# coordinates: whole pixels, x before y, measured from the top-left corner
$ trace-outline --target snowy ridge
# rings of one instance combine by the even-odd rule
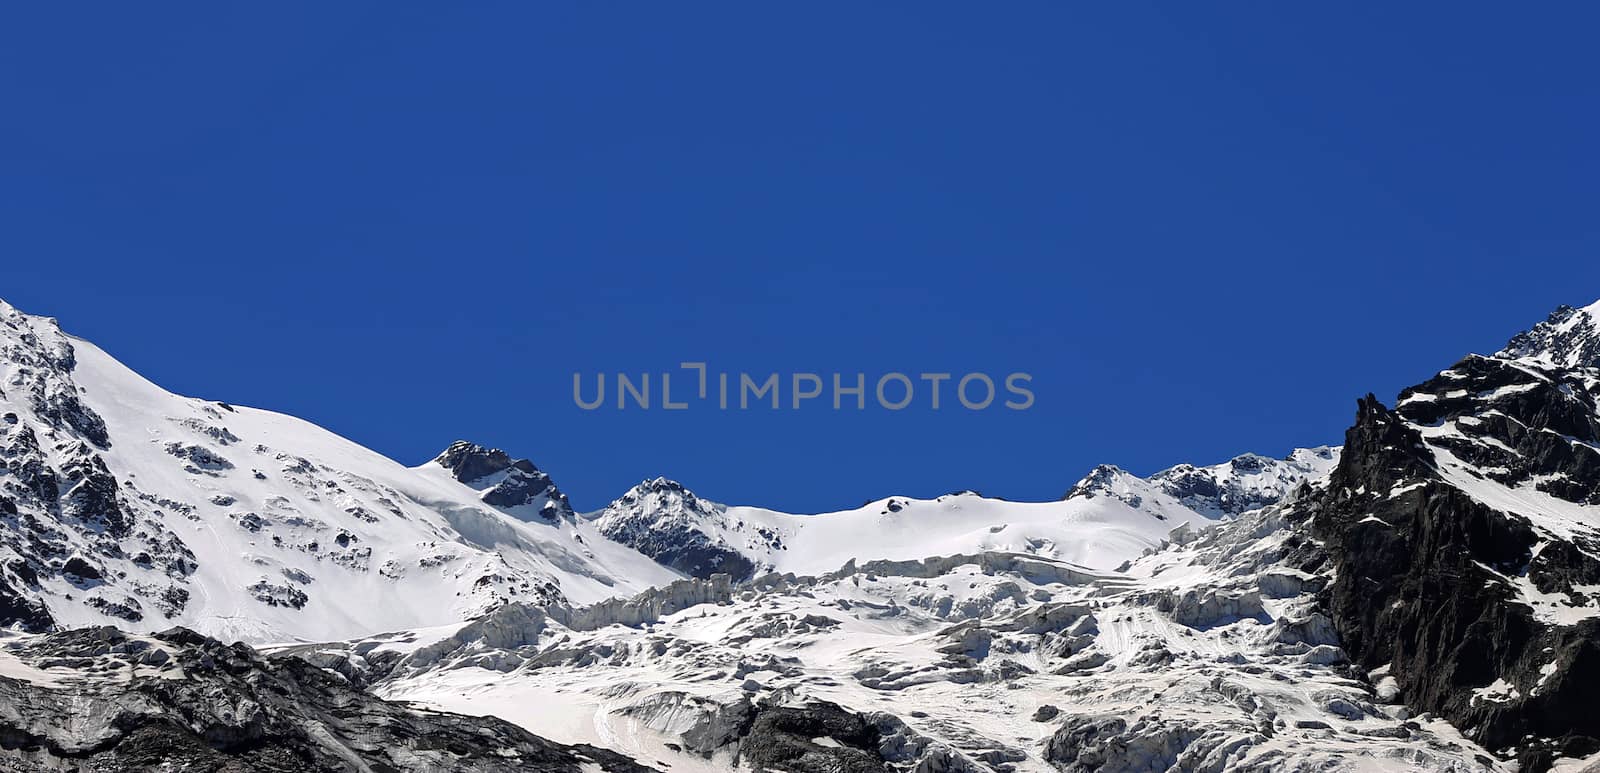
[[[705,505],[714,516],[693,520],[693,533],[703,535],[708,543],[736,551],[753,565],[755,574],[772,571],[814,575],[834,570],[853,560],[913,560],[936,555],[968,554],[992,551],[1032,554],[1105,570],[1160,544],[1176,525],[1207,520],[1182,508],[1170,515],[1149,512],[1113,498],[1079,498],[1056,502],[1028,503],[987,498],[967,491],[926,500],[892,496],[849,510],[811,515],[797,515],[754,507]],[[646,509],[635,515],[635,521],[648,523],[656,514]]]
[[[1220,511],[1282,493],[1240,486],[1239,462],[1175,473],[1146,499],[1078,496],[1062,502],[1015,503],[965,492],[926,500],[891,497],[838,513],[803,515],[710,503],[670,480],[645,481],[599,513],[579,518],[554,482],[528,460],[459,440],[428,464],[409,469],[309,423],[271,412],[173,395],[148,382],[92,345],[64,334],[54,321],[3,307],[4,422],[0,426],[0,453],[6,461],[0,516],[12,527],[0,553],[0,613],[29,628],[107,624],[147,631],[179,623],[222,638],[252,641],[328,639],[381,630],[427,627],[469,618],[511,601],[588,603],[691,576],[727,573],[740,580],[769,571],[823,574],[853,560],[904,559],[995,551],[1032,554],[1105,570],[1161,544],[1175,526],[1207,520],[1183,501]],[[1290,473],[1275,469],[1273,478],[1280,487]]]
[[[635,548],[678,571],[697,578],[725,572],[740,580],[765,572],[826,573],[852,560],[903,559],[994,551],[1037,555],[1106,570],[1162,544],[1175,527],[1195,527],[1273,504],[1304,482],[1324,478],[1338,461],[1338,448],[1299,449],[1282,461],[1250,453],[1213,466],[1178,465],[1144,480],[1111,465],[1097,467],[1057,502],[1031,503],[987,498],[972,492],[960,492],[926,500],[896,496],[874,501],[852,510],[800,516],[756,507],[726,506],[699,497],[677,482],[664,479],[643,482],[603,510],[588,516],[608,538]]]
[[[1279,502],[1302,483],[1325,478],[1338,463],[1340,448],[1320,446],[1296,449],[1284,459],[1275,459],[1257,454],[1243,454],[1221,464],[1203,467],[1181,464],[1150,475],[1148,482],[1196,513],[1209,518],[1221,518],[1235,516]]]
[[[0,481],[0,604],[26,613],[9,615],[40,627],[112,624],[134,630],[158,630],[180,624],[230,640],[324,639],[464,620],[512,600],[599,600],[672,580],[677,575],[573,522],[526,524],[439,469],[414,471],[302,420],[265,411],[173,395],[143,379],[89,343],[64,335],[55,322],[0,305],[0,458],[6,466]]]
[[[1340,448],[1323,446],[1314,448],[1297,449],[1284,459],[1275,459],[1257,454],[1244,454],[1220,464],[1205,466],[1182,464],[1160,471],[1147,478],[1140,478],[1113,465],[1099,465],[1069,490],[1063,499],[1110,497],[1160,520],[1171,520],[1175,523],[1198,523],[1198,519],[1216,520],[1235,516],[1280,502],[1302,483],[1323,479],[1337,465]]]
[[[1588,367],[1600,367],[1600,301],[1580,309],[1562,305],[1544,321],[1511,339],[1496,356],[1511,359],[1529,360],[1561,368]]]

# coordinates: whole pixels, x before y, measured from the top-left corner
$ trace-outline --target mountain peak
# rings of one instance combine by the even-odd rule
[[[1566,305],[1559,306],[1547,318],[1530,329],[1514,336],[1496,356],[1503,358],[1536,360],[1564,368],[1581,367],[1600,367],[1600,301],[1583,308],[1576,308]]]
[[[521,463],[527,467],[534,467],[529,461],[512,459],[508,453],[500,449],[487,447],[464,440],[456,440],[431,461],[450,471],[458,481],[469,484],[507,470]]]
[[[1109,493],[1119,488],[1125,487],[1127,479],[1137,478],[1113,464],[1099,464],[1076,483],[1061,497],[1062,501],[1080,497],[1092,497],[1098,494]]]
[[[99,449],[109,448],[111,442],[103,418],[82,401],[80,386],[75,382],[74,372],[77,368],[77,353],[70,339],[60,328],[55,319],[27,314],[0,300],[0,380],[20,404],[28,407],[50,428],[70,436],[86,439]],[[6,392],[0,392],[0,402],[5,402]]]
[[[633,488],[634,491],[672,491],[689,493],[688,489],[678,481],[661,476],[655,478],[642,481]]]
[[[630,546],[666,566],[690,576],[704,578],[717,573],[727,573],[738,579],[748,578],[755,570],[755,564],[728,542],[729,534],[738,532],[739,525],[727,523],[724,506],[699,498],[679,482],[663,477],[642,481],[605,508],[595,519],[600,532],[611,540]]]
[[[431,462],[447,470],[458,481],[481,492],[480,499],[486,503],[509,511],[521,520],[532,520],[534,516],[549,522],[575,519],[575,514],[566,495],[557,488],[550,477],[527,459],[513,458],[504,450],[487,447],[464,440],[456,440]]]
[[[1339,449],[1335,447],[1298,448],[1282,460],[1251,452],[1242,454],[1220,464],[1205,466],[1183,463],[1160,471],[1146,478],[1140,478],[1113,465],[1103,464],[1096,467],[1073,487],[1063,498],[1107,496],[1120,500],[1134,508],[1159,512],[1162,503],[1182,505],[1175,512],[1182,514],[1184,508],[1209,520],[1230,517],[1279,502],[1302,482],[1325,475],[1338,463]]]
[[[1333,447],[1298,448],[1282,460],[1255,453],[1241,454],[1221,464],[1204,467],[1182,464],[1153,474],[1148,480],[1164,493],[1175,498],[1185,506],[1209,518],[1231,517],[1281,501],[1304,481],[1324,476],[1337,464],[1340,449]]]
[[[646,479],[635,485],[609,506],[608,510],[620,507],[633,507],[646,502],[646,509],[664,513],[696,513],[710,516],[721,509],[715,504],[702,500],[680,482],[661,476],[651,479]]]

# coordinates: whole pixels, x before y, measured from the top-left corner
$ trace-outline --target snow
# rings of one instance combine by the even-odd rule
[[[757,574],[767,571],[818,574],[835,570],[852,560],[913,560],[927,557],[997,552],[1037,555],[1096,570],[1110,570],[1173,539],[1180,530],[1193,530],[1241,512],[1244,504],[1276,502],[1302,482],[1324,479],[1338,461],[1338,448],[1299,449],[1284,461],[1248,454],[1212,467],[1180,465],[1143,479],[1111,466],[1102,466],[1080,481],[1063,500],[1051,502],[1015,502],[962,492],[929,499],[889,496],[849,510],[811,514],[793,514],[758,507],[721,505],[698,498],[668,480],[647,481],[605,509],[583,518],[615,529],[624,518],[659,529],[665,524],[691,524],[714,545],[738,552],[757,566]],[[1224,499],[1192,491],[1225,492]]]
[[[138,375],[92,343],[64,334],[53,321],[5,309],[16,330],[37,335],[38,343],[19,339],[18,346],[74,351],[77,366],[56,380],[104,420],[112,444],[97,450],[130,504],[193,554],[193,574],[175,579],[164,569],[80,550],[115,579],[87,591],[58,576],[43,580],[43,598],[55,620],[67,626],[110,624],[144,631],[182,624],[218,638],[251,642],[309,642],[450,625],[509,601],[557,599],[581,605],[678,580],[681,575],[602,535],[593,519],[544,520],[486,504],[479,498],[494,479],[460,483],[436,463],[409,468],[309,422],[275,412],[174,395]],[[1310,470],[1322,475],[1337,457],[1334,449],[1306,449],[1283,461],[1250,455],[1208,468],[1181,465],[1147,481],[1118,471],[1102,486],[1057,502],[1017,503],[965,493],[925,500],[892,497],[840,512],[800,515],[753,507],[727,507],[700,528],[753,558],[761,570],[813,574],[836,570],[851,561],[997,552],[1032,554],[1099,570],[1111,569],[1165,542],[1176,528],[1203,526],[1219,513],[1197,511],[1168,491],[1182,475],[1202,474],[1250,496],[1276,496]],[[95,593],[122,600],[143,614],[137,623],[84,602]],[[189,595],[175,615],[163,614],[146,594],[172,587]],[[25,415],[34,409],[7,398],[6,403]]]
[[[1475,704],[1480,701],[1497,702],[1504,702],[1520,697],[1520,693],[1516,687],[1502,678],[1496,680],[1488,686],[1474,690],[1472,700]]]
[[[852,559],[916,560],[929,556],[998,552],[1032,553],[1095,569],[1109,569],[1161,543],[1174,526],[1206,520],[1196,515],[1162,520],[1110,497],[1080,498],[1060,502],[1026,503],[983,498],[971,493],[924,500],[897,498],[879,500],[853,510],[804,516],[751,507],[728,507],[729,521],[765,526],[784,535],[785,549],[767,553],[771,570],[813,575],[838,569]]]
[[[14,679],[53,689],[66,689],[75,674],[70,668],[55,668],[48,670],[39,669],[25,662],[6,649],[0,647],[0,677]]]
[[[1071,583],[1037,581],[1037,573],[1006,571],[963,560],[930,574],[901,572],[928,564],[888,564],[744,589],[733,604],[693,606],[641,627],[609,626],[582,633],[553,626],[506,668],[473,667],[470,647],[453,666],[449,660],[384,682],[378,693],[442,710],[499,716],[559,741],[603,745],[682,770],[730,770],[727,756],[702,757],[681,748],[716,707],[735,705],[753,682],[756,697],[784,702],[829,701],[860,711],[885,711],[902,719],[910,731],[971,758],[1002,752],[1018,771],[1052,771],[1042,752],[1058,724],[1030,720],[1039,705],[1056,705],[1067,715],[1105,715],[1207,730],[1219,764],[1269,767],[1285,759],[1328,770],[1476,770],[1476,748],[1443,722],[1422,721],[1424,743],[1363,735],[1399,724],[1368,704],[1364,686],[1349,679],[1339,657],[1326,665],[1305,655],[1311,648],[1287,644],[1280,622],[1298,618],[1309,597],[1275,600],[1263,617],[1225,617],[1196,626],[1179,623],[1159,602],[1162,592],[1212,592],[1256,574],[1209,561],[1274,555],[1280,535],[1268,535],[1260,543],[1175,549],[1140,559],[1125,577],[1083,575]],[[599,663],[538,655],[547,651],[607,652]],[[822,631],[794,624],[811,616],[835,623]],[[1263,716],[1275,729],[1259,735]]]
[[[1199,767],[1300,765],[1341,770],[1473,770],[1479,749],[1442,721],[1421,719],[1420,740],[1383,737],[1397,728],[1399,680],[1384,668],[1359,679],[1313,599],[1317,576],[1282,562],[1288,527],[1275,504],[1305,484],[1320,485],[1339,460],[1339,448],[1298,449],[1285,460],[1247,454],[1215,466],[1178,465],[1143,479],[1109,465],[1096,469],[1059,502],[1011,502],[966,492],[929,499],[889,497],[837,512],[802,514],[652,495],[639,511],[656,530],[673,518],[754,562],[758,576],[716,603],[621,605],[604,601],[657,589],[707,589],[605,535],[606,511],[579,518],[541,519],[539,502],[501,510],[481,498],[505,473],[462,484],[436,463],[409,468],[322,428],[280,413],[177,396],[143,379],[91,344],[62,335],[48,320],[28,318],[43,347],[73,346],[77,363],[66,386],[104,420],[113,444],[96,451],[140,514],[181,539],[195,565],[185,578],[92,551],[92,534],[73,545],[109,570],[103,583],[48,575],[41,593],[53,616],[66,626],[111,624],[144,631],[183,625],[226,640],[275,643],[273,650],[360,669],[386,663],[375,693],[428,708],[498,716],[556,741],[594,744],[679,770],[727,770],[733,761],[725,743],[706,756],[684,750],[685,740],[725,720],[715,713],[757,698],[782,703],[818,700],[899,717],[919,748],[942,748],[969,759],[1005,760],[1019,771],[1051,770],[1043,751],[1061,723],[1031,720],[1038,706],[1057,705],[1067,717],[1123,717],[1131,728],[1117,743],[1142,766],[1163,769],[1162,747],[1192,747]],[[1441,446],[1434,449],[1442,480],[1494,508],[1525,517],[1549,540],[1597,535],[1600,509],[1488,480]],[[84,602],[87,593],[159,587],[177,581],[191,596],[170,618],[148,605],[134,624]],[[1600,613],[1561,594],[1541,594],[1527,578],[1481,567],[1544,620],[1569,625]],[[0,638],[0,676],[69,689],[75,673],[21,664]],[[1430,441],[1461,440],[1472,416],[1419,429]],[[1473,702],[1515,700],[1518,687],[1501,679],[1474,692]],[[59,465],[73,438],[46,430],[46,453]],[[1498,400],[1531,385],[1479,392],[1477,399]],[[0,394],[8,410],[30,413],[35,407]],[[1414,482],[1389,489],[1391,499],[1428,484]],[[1533,693],[1560,668],[1547,664]],[[1600,599],[1600,587],[1576,589]]]
[[[380,631],[435,626],[465,619],[514,594],[529,592],[515,583],[522,578],[553,583],[566,598],[580,603],[633,593],[679,576],[631,550],[602,539],[588,524],[529,524],[478,501],[478,494],[436,467],[411,469],[308,422],[279,413],[176,396],[156,386],[87,341],[68,337],[78,359],[72,374],[84,402],[104,419],[113,440],[110,448],[98,452],[128,492],[142,492],[146,500],[181,503],[193,508],[156,507],[157,517],[193,551],[198,568],[183,587],[191,594],[183,613],[169,620],[149,609],[138,625],[66,599],[79,591],[60,579],[45,582],[51,614],[67,626],[107,624],[150,630],[181,624],[222,639],[254,642],[348,638]],[[248,589],[263,582],[307,594],[303,609],[265,604]],[[190,469],[166,449],[172,445],[200,448],[230,465],[220,469]],[[350,548],[337,558],[330,549],[340,532],[349,536]],[[269,525],[255,533],[240,526],[248,513]],[[125,570],[136,578],[151,573],[130,563]]]

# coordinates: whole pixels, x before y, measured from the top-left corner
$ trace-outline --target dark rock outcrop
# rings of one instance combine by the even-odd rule
[[[1548,369],[1527,361],[1472,356],[1423,384],[1402,392],[1395,411],[1370,396],[1360,401],[1355,425],[1347,432],[1344,455],[1322,495],[1305,502],[1335,578],[1323,595],[1346,652],[1366,671],[1388,666],[1408,706],[1446,718],[1487,749],[1519,758],[1525,771],[1543,771],[1559,756],[1581,756],[1600,751],[1600,715],[1589,709],[1600,688],[1600,619],[1588,590],[1600,583],[1600,539],[1594,527],[1558,521],[1569,506],[1600,503],[1600,425],[1594,371]],[[1531,490],[1551,497],[1492,495]]]
[[[546,771],[564,773],[597,770],[638,773],[651,770],[611,751],[553,743],[499,719],[417,711],[360,692],[338,677],[299,658],[265,659],[243,644],[228,646],[180,627],[151,637],[134,637],[110,628],[91,628],[6,642],[4,655],[37,669],[71,665],[76,675],[35,681],[0,675],[0,768],[9,771],[70,771],[192,770],[285,773],[372,771]]]
[[[752,770],[779,770],[797,773],[878,773],[889,770],[879,752],[880,734],[877,727],[861,715],[831,703],[818,702],[801,706],[761,706],[755,713],[740,748],[743,760]],[[826,746],[817,739],[827,739]]]
[[[572,520],[575,514],[566,495],[558,489],[551,478],[527,459],[515,459],[501,449],[491,449],[459,439],[432,461],[448,470],[456,480],[481,491],[481,498],[485,503],[508,510],[536,505],[538,517],[551,522],[564,519]]]
[[[0,629],[16,626],[27,632],[42,632],[50,629],[55,621],[43,605],[19,593],[10,586],[5,579],[0,578]]]

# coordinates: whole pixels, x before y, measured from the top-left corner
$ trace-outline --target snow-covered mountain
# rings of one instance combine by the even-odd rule
[[[226,639],[261,641],[335,638],[463,620],[512,600],[594,601],[670,581],[678,576],[564,515],[565,498],[519,461],[464,483],[437,461],[412,470],[307,422],[276,413],[171,394],[150,383],[91,344],[64,334],[54,320],[24,314],[0,303],[0,614],[29,628],[109,624],[145,632],[181,624]],[[441,460],[467,456],[459,445],[445,452]]]
[[[1284,459],[1275,459],[1257,454],[1244,454],[1223,463],[1209,466],[1179,464],[1142,479],[1113,465],[1099,465],[1071,488],[1063,498],[1067,501],[1104,497],[1118,500],[1132,509],[1175,524],[1203,524],[1208,520],[1229,518],[1279,502],[1303,483],[1324,478],[1338,462],[1340,448],[1322,446],[1295,450]]]
[[[147,632],[180,623],[210,635],[253,642],[328,638],[462,621],[511,600],[592,602],[691,576],[725,572],[741,580],[770,570],[821,574],[855,560],[919,558],[934,555],[1011,550],[1107,569],[1164,542],[1172,528],[1239,511],[1238,503],[1265,504],[1294,476],[1316,474],[1316,466],[1264,463],[1266,472],[1241,473],[1246,457],[1212,468],[1175,468],[1138,484],[1143,497],[1103,497],[1085,482],[1063,502],[1015,503],[961,492],[927,501],[895,496],[837,513],[802,515],[712,503],[665,479],[643,482],[599,513],[576,517],[566,495],[533,462],[460,440],[429,463],[410,469],[306,422],[271,412],[171,394],[150,383],[89,343],[64,334],[55,321],[2,307],[0,455],[5,459],[0,515],[9,528],[0,547],[0,613],[28,628],[109,624]]]
[[[0,695],[19,708],[1,713],[0,760],[20,769],[61,770],[86,760],[116,765],[176,744],[191,764],[342,758],[353,771],[454,765],[467,770],[1108,771],[1495,771],[1533,773],[1600,765],[1600,720],[1589,710],[1600,676],[1600,308],[1561,309],[1492,356],[1471,356],[1399,396],[1392,409],[1367,395],[1341,448],[1309,447],[1278,460],[1249,453],[1214,466],[1179,465],[1142,479],[1110,465],[1095,468],[1056,502],[1016,503],[963,492],[925,500],[891,497],[839,512],[805,515],[710,502],[669,479],[646,480],[599,512],[577,516],[557,485],[531,462],[463,441],[409,469],[315,427],[279,414],[169,395],[48,321],[0,306],[0,621],[32,631],[104,623],[143,632],[180,624],[228,637],[280,640],[261,655],[179,629],[149,637],[106,629],[0,636]]]
[[[1147,482],[1189,509],[1209,518],[1229,517],[1278,503],[1305,481],[1325,478],[1338,463],[1340,448],[1320,446],[1313,448],[1296,449],[1282,460],[1255,454],[1243,454],[1221,464],[1199,467],[1188,464],[1180,464],[1151,475]]]
[[[1166,541],[1174,529],[1202,526],[1277,502],[1303,482],[1325,477],[1337,462],[1338,448],[1298,449],[1282,461],[1250,453],[1214,466],[1179,465],[1143,479],[1108,464],[1093,469],[1058,502],[1030,503],[987,498],[967,490],[927,500],[893,496],[847,511],[799,515],[752,507],[726,506],[698,497],[678,482],[659,478],[641,483],[604,509],[588,516],[607,537],[632,547],[689,576],[704,578],[722,572],[741,580],[763,572],[824,573],[853,560],[913,559],[936,555],[1015,552],[1063,560],[1089,568],[1110,569]]]
[[[313,657],[370,682],[379,694],[468,713],[494,713],[567,742],[594,742],[688,771],[769,766],[781,769],[1054,770],[1575,770],[1600,758],[1588,697],[1599,686],[1600,616],[1600,428],[1595,361],[1571,354],[1595,327],[1558,312],[1559,336],[1530,349],[1531,332],[1494,357],[1473,356],[1401,396],[1394,411],[1366,397],[1343,449],[1302,450],[1281,461],[1248,455],[1210,469],[1182,466],[1142,479],[1108,466],[1092,471],[1060,504],[1019,506],[962,494],[927,502],[892,499],[790,528],[782,514],[710,504],[663,480],[648,483],[597,517],[641,530],[657,510],[708,549],[755,559],[757,577],[724,592],[708,579],[716,605],[695,605],[685,589],[600,609],[535,615],[508,606],[479,626],[321,647]],[[1171,542],[1110,571],[1063,559],[1031,541],[1002,546],[963,528],[997,519],[992,535],[1051,528],[1074,510],[1029,521],[1029,507],[1112,511],[1117,529],[1160,523]],[[862,559],[831,571],[820,557],[847,534]],[[745,539],[754,521],[783,538],[757,554]],[[899,532],[892,517],[915,507],[921,517]]]
[[[1163,542],[1175,527],[1210,521],[1167,498],[1165,511],[1154,501],[1135,504],[1113,497],[1081,496],[1057,502],[1029,503],[990,499],[967,491],[926,500],[891,496],[851,510],[802,516],[754,507],[719,505],[695,496],[673,481],[645,482],[594,517],[603,533],[696,577],[726,571],[740,579],[770,571],[815,574],[837,569],[850,560],[915,559],[929,556],[994,551],[1026,553],[1069,561],[1090,568],[1110,568]]]

